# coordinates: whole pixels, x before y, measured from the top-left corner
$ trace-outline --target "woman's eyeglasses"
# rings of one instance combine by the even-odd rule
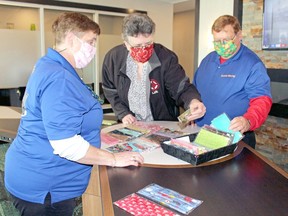
[[[144,48],[148,47],[154,43],[153,41],[148,42],[144,44],[140,44],[132,46],[128,41],[126,41],[129,45],[131,48]]]

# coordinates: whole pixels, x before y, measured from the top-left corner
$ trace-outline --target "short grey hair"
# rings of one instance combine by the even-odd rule
[[[151,18],[148,15],[139,13],[134,13],[125,17],[123,21],[122,28],[122,36],[125,41],[127,41],[127,37],[130,36],[135,37],[139,35],[140,34],[146,35],[150,35],[154,33],[155,31],[155,24]]]

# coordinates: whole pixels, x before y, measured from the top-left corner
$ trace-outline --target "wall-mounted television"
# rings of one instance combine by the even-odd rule
[[[288,1],[286,0],[264,0],[263,19],[263,26],[262,45],[262,49],[267,50],[288,50]]]

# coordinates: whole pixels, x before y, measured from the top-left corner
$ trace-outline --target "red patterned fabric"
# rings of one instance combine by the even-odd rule
[[[133,215],[142,216],[176,216],[177,214],[161,206],[133,193],[133,194],[130,195],[122,199],[115,202],[114,203],[114,204],[128,212]]]
[[[139,62],[144,63],[148,61],[152,55],[153,51],[154,44],[150,44],[150,45],[143,47],[131,47],[131,55],[133,59]]]

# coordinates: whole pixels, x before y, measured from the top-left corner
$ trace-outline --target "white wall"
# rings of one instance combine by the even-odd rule
[[[15,87],[15,83],[17,87],[21,86],[25,86],[28,78],[29,77],[35,63],[40,55],[40,36],[39,31],[35,31],[15,30],[11,31],[10,29],[0,29],[0,60],[1,58],[0,67],[0,88],[8,88]],[[21,62],[18,60],[21,59]],[[21,49],[18,48],[21,47]]]
[[[136,10],[147,11],[147,13],[152,19],[156,25],[155,42],[158,42],[170,49],[172,49],[173,39],[173,4],[152,0],[96,0],[98,1],[92,0],[81,0],[83,1],[75,0],[60,0],[62,1],[71,2],[75,2],[98,5],[114,7],[122,8],[127,9],[132,9]]]
[[[5,88],[15,88],[26,85],[28,78],[37,59],[46,52],[45,45],[40,44],[40,41],[43,41],[43,34],[39,34],[40,25],[37,17],[32,20],[28,19],[30,14],[30,9],[21,10],[21,6],[33,7],[37,8],[31,11],[38,16],[39,13],[38,8],[43,7],[42,5],[23,3],[19,3],[19,5],[15,2],[5,1],[0,1],[0,12],[1,17],[0,22],[0,27],[1,33],[8,32],[7,34],[1,36],[0,45],[1,49],[0,54],[1,59],[0,66],[2,73],[0,73],[0,89]],[[172,4],[159,1],[149,0],[96,0],[85,0],[81,1],[69,0],[64,0],[64,1],[99,5],[103,6],[107,6],[125,9],[129,9],[147,11],[148,15],[153,19],[156,25],[155,42],[161,43],[172,50],[173,38],[172,30],[173,28],[173,6]],[[90,64],[92,73],[90,72],[85,72],[86,68],[81,72],[85,82],[89,83],[93,82],[97,85],[99,81],[100,73],[100,69],[92,70],[97,66],[98,69],[101,65],[97,59],[96,66]],[[33,39],[28,42],[23,43],[24,39],[20,34],[21,32],[14,35],[16,30],[21,30],[25,28],[24,34],[30,34],[37,35],[39,39]],[[11,39],[9,35],[10,30],[14,38],[12,41],[17,42],[13,46],[9,43]],[[30,28],[31,23],[36,24],[36,31],[31,33]],[[14,29],[7,29],[7,23],[15,23]],[[56,10],[60,7],[50,6],[44,6],[49,9]],[[18,16],[23,14],[24,12],[29,14],[29,16],[26,15],[24,19]],[[13,13],[15,20],[9,19],[11,11]],[[12,49],[16,54],[4,51],[5,50],[10,50]],[[69,10],[75,10],[80,11],[81,9],[66,8]],[[5,5],[13,5],[7,10]],[[21,52],[18,50],[24,50],[25,55]],[[118,44],[123,42],[118,40],[117,43]],[[14,9],[11,9],[15,6],[19,6]],[[63,6],[59,8],[63,11]],[[43,28],[41,27],[41,33],[43,32]],[[96,91],[99,89],[95,85]],[[8,45],[12,46],[8,48]]]
[[[190,10],[182,12],[174,13],[174,20],[173,47],[173,51],[178,55],[179,61],[179,62],[185,70],[187,76],[192,80],[194,72],[194,62],[195,42],[194,44],[195,38],[195,24],[194,26],[195,20],[195,10]]]
[[[222,15],[228,14],[233,16],[233,12],[234,0],[201,0],[200,3],[200,9],[199,30],[199,38],[198,59],[198,65],[199,65],[201,61],[206,55],[212,51],[213,51],[213,42],[212,44],[213,39],[211,31],[211,28],[215,19]]]

